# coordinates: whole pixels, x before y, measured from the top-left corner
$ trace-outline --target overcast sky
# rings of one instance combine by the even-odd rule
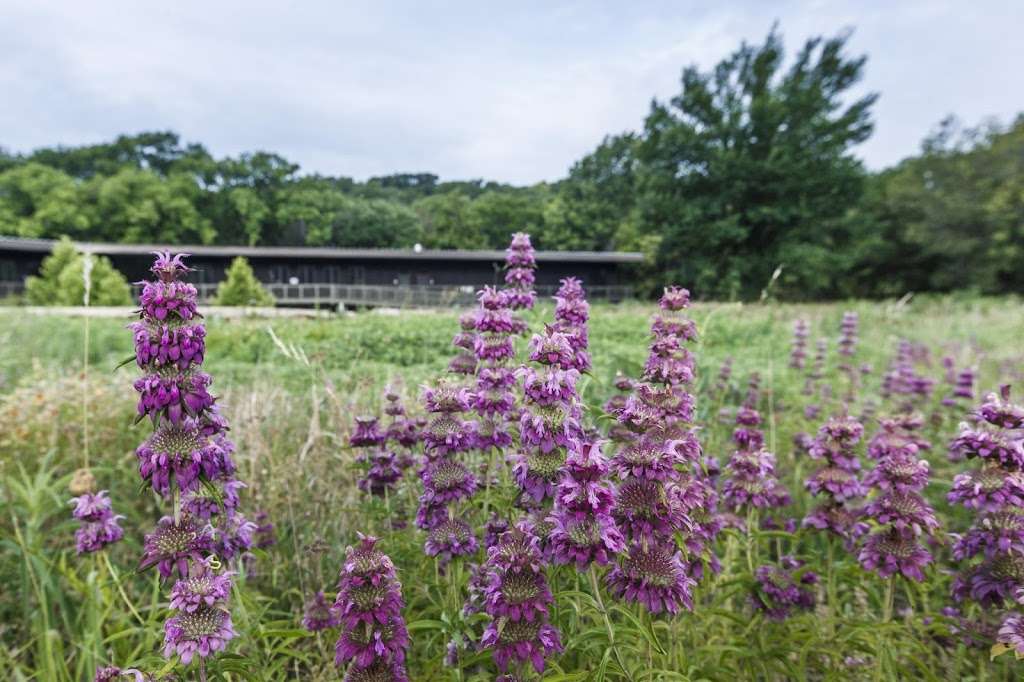
[[[881,168],[917,151],[920,141],[944,115],[954,114],[972,124],[991,116],[1005,121],[1024,108],[1024,0],[935,0],[743,2],[495,2],[257,2],[68,2],[0,0],[0,145],[17,152],[57,144],[75,145],[109,140],[120,133],[171,128],[219,156],[259,149],[279,152],[308,171],[362,178],[395,172],[434,172],[446,179],[484,178],[516,183],[558,179],[606,134],[641,128],[652,97],[667,98],[678,92],[681,69],[692,62],[707,68],[736,48],[742,39],[759,42],[778,18],[790,54],[807,36],[855,28],[849,51],[870,56],[862,91],[879,91],[875,135],[858,150],[870,168]]]

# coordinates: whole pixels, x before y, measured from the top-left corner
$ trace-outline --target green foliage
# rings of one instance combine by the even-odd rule
[[[463,650],[459,670],[443,665],[446,644],[454,635],[479,634],[485,617],[461,615],[469,568],[457,559],[441,575],[422,549],[424,534],[412,525],[397,529],[391,523],[414,515],[422,485],[411,469],[388,500],[365,496],[355,485],[361,468],[346,447],[353,415],[380,411],[384,386],[397,383],[411,414],[418,415],[417,386],[446,367],[458,311],[390,317],[371,313],[286,321],[208,318],[207,363],[240,447],[235,455],[248,486],[241,494],[244,514],[264,509],[277,527],[278,545],[254,552],[253,575],[238,565],[230,607],[238,637],[209,662],[209,680],[336,680],[332,649],[337,630],[314,635],[300,629],[302,603],[317,588],[331,592],[347,546],[362,532],[376,534],[399,570],[412,646],[408,659],[410,679],[473,682],[495,679],[488,653]],[[70,682],[91,678],[94,665],[111,663],[152,672],[174,668],[180,679],[198,679],[197,670],[165,662],[159,654],[170,584],[150,572],[136,572],[143,538],[168,505],[140,492],[133,452],[141,436],[127,425],[134,410],[133,367],[112,368],[131,353],[132,340],[119,319],[91,320],[89,410],[94,474],[124,518],[125,539],[100,556],[76,557],[67,483],[82,461],[82,319],[0,313],[0,374],[9,379],[0,386],[0,603],[0,663],[11,680]],[[886,583],[861,569],[854,553],[810,530],[724,532],[716,546],[724,568],[696,589],[694,613],[652,616],[614,599],[571,566],[547,570],[555,601],[550,614],[562,633],[566,651],[548,661],[545,681],[704,680],[1019,679],[1020,662],[959,644],[941,610],[948,605],[953,559],[948,544],[931,547],[937,561],[924,583],[896,582],[896,619],[879,622]],[[778,456],[778,474],[794,496],[784,518],[799,518],[814,503],[800,485],[811,465],[790,446],[794,435],[818,426],[803,415],[808,401],[820,402],[824,414],[841,407],[845,378],[831,354],[823,381],[837,388],[833,396],[803,396],[804,373],[785,367],[793,318],[808,318],[813,337],[834,337],[844,309],[860,314],[861,340],[856,360],[877,368],[863,379],[862,395],[874,400],[895,338],[905,337],[978,367],[979,387],[996,387],[1022,354],[1012,340],[1020,325],[1019,299],[935,297],[896,304],[794,305],[696,304],[691,313],[699,327],[695,392],[703,448],[722,462],[729,452],[731,425],[718,420],[719,409],[742,401],[750,372],[761,372],[768,445]],[[636,376],[645,360],[650,306],[594,305],[590,341],[595,365],[584,385],[588,419],[598,417],[618,368]],[[754,582],[748,565],[773,561],[779,553],[796,555],[821,577],[817,609],[776,623],[750,612],[746,601]],[[942,409],[937,388],[925,429],[934,483],[925,490],[950,533],[965,530],[970,520],[944,502],[952,478],[969,465],[949,462],[944,447],[965,413]],[[518,514],[509,468],[502,463],[476,499],[514,520]],[[269,324],[284,343],[301,347],[315,367],[285,359],[265,330]],[[734,357],[734,376],[722,392],[713,387],[723,358]],[[533,330],[551,317],[550,305],[526,314]],[[895,403],[881,399],[876,414],[884,415]],[[864,667],[849,667],[847,657],[864,659]]]
[[[808,39],[787,71],[782,70],[784,54],[781,36],[774,29],[761,46],[744,45],[707,73],[690,66],[682,74],[682,92],[668,102],[654,102],[645,124],[645,136],[638,146],[638,200],[645,231],[663,236],[657,260],[673,280],[689,283],[696,292],[721,298],[756,298],[778,265],[784,266],[780,287],[797,295],[813,297],[833,292],[832,276],[836,271],[834,234],[830,228],[858,201],[864,172],[851,154],[851,147],[867,138],[873,128],[868,113],[877,96],[871,94],[848,103],[847,91],[860,80],[866,59],[845,57],[846,36]]]
[[[11,168],[0,174],[0,233],[32,238],[62,234],[77,235],[87,233],[93,223],[84,208],[81,188],[73,179],[59,170],[33,162],[28,162]]]
[[[773,29],[761,44],[745,44],[709,70],[683,68],[679,95],[653,103],[640,131],[609,135],[556,182],[520,187],[485,180],[443,181],[432,173],[395,173],[366,180],[300,174],[299,165],[266,150],[215,159],[201,144],[183,142],[175,132],[156,131],[120,136],[109,143],[39,149],[23,156],[0,151],[0,234],[134,243],[282,245],[407,248],[416,243],[439,249],[504,249],[513,231],[528,231],[538,249],[635,250],[648,255],[647,264],[626,274],[641,291],[655,292],[669,280],[687,284],[698,298],[755,300],[780,266],[772,294],[782,299],[900,296],[908,291],[950,291],[961,287],[992,294],[1024,288],[1024,115],[1007,127],[994,125],[963,131],[950,119],[923,144],[921,153],[879,173],[867,173],[852,151],[871,134],[874,96],[853,94],[866,68],[866,57],[846,55],[847,35],[809,38],[788,62],[780,33]]]
[[[948,291],[966,287],[985,292],[1014,291],[1024,286],[1024,116],[1007,127],[992,126],[962,130],[954,119],[948,119],[924,143],[921,156],[910,158],[872,179],[865,202],[850,220],[872,246],[857,259],[863,276],[856,284],[872,292],[879,284],[905,291]],[[885,282],[868,282],[871,273],[886,272]]]
[[[240,256],[234,259],[226,272],[226,279],[219,284],[213,303],[217,305],[230,306],[273,306],[274,298],[257,280],[248,260]]]
[[[25,296],[27,302],[32,305],[53,306],[84,306],[86,256],[78,252],[69,238],[65,237],[55,244],[52,254],[43,260],[40,270],[40,275],[27,278]],[[88,255],[91,265],[89,273],[90,288],[88,305],[99,306],[113,306],[130,305],[132,301],[130,287],[124,276],[115,269],[108,258],[102,256]]]

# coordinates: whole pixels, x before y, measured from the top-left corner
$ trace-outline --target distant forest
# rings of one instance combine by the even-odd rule
[[[947,117],[922,144],[920,153],[880,173],[867,172],[852,150],[872,134],[874,94],[852,100],[848,90],[861,79],[868,58],[846,54],[846,35],[809,39],[787,60],[781,35],[773,30],[761,44],[744,44],[710,71],[685,67],[679,93],[667,101],[654,101],[639,131],[607,136],[596,149],[575,163],[563,180],[520,187],[485,180],[443,181],[431,173],[397,174],[362,181],[303,173],[298,165],[271,151],[215,159],[202,144],[183,142],[175,132],[146,132],[91,146],[42,148],[26,154],[0,153],[0,235],[119,242],[389,247],[504,248],[512,232],[527,231],[540,249],[640,250],[649,256],[641,276],[652,289],[669,280],[686,285],[703,298],[754,299],[765,290],[783,299],[813,299],[967,289],[987,294],[1024,291],[1024,114],[1011,123],[967,128]]]

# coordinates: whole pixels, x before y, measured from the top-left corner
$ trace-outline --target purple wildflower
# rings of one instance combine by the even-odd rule
[[[336,645],[335,663],[340,666],[351,662],[346,679],[405,679],[404,660],[410,641],[401,612],[402,607],[401,586],[396,576],[394,566],[389,557],[376,548],[376,537],[360,535],[359,546],[347,548],[345,561],[340,574],[335,610],[341,620],[342,630]],[[369,676],[370,671],[380,671],[381,677]]]
[[[797,319],[794,324],[793,340],[791,350],[789,367],[796,369],[802,369],[805,367],[807,354],[807,343],[809,332],[809,326],[806,320],[802,319]]]
[[[106,490],[93,494],[88,492],[70,500],[74,506],[72,515],[82,523],[75,533],[77,554],[96,552],[113,543],[122,539],[123,533],[118,521],[124,517],[113,513],[111,502]]]
[[[488,579],[484,595],[486,611],[492,618],[481,639],[481,647],[493,649],[494,662],[502,672],[506,672],[510,662],[531,663],[538,674],[544,671],[546,658],[562,650],[559,633],[548,621],[548,607],[553,599],[541,568],[543,561],[539,538],[518,528],[505,533],[496,545],[489,548],[486,566]]]
[[[230,595],[231,587],[231,574],[227,573],[218,574],[212,569],[210,560],[195,564],[190,575],[179,579],[172,588],[170,595],[170,607],[177,610],[192,613],[202,607],[213,607],[219,602],[226,601]]]
[[[760,414],[751,406],[745,404],[737,410],[735,419],[737,426],[732,436],[738,447],[733,453],[727,466],[729,477],[723,485],[722,496],[725,504],[737,513],[742,509],[755,508],[759,509],[785,506],[790,503],[790,496],[775,475],[775,455],[763,448],[763,432],[757,428],[761,422]],[[757,386],[751,386],[751,393],[757,393]],[[756,402],[756,398],[748,396],[750,404]]]
[[[309,632],[317,632],[339,626],[341,622],[341,618],[333,604],[328,602],[322,590],[315,593],[305,604],[302,622],[303,627]]]
[[[858,560],[866,570],[874,570],[884,579],[898,573],[909,579],[920,582],[925,579],[921,569],[932,561],[932,556],[921,544],[915,535],[903,532],[894,527],[890,529],[878,531],[869,536],[859,554]]]
[[[534,279],[534,270],[536,266],[534,251],[528,235],[523,233],[515,233],[512,238],[511,242],[506,252],[506,269],[505,282],[507,287],[504,291],[506,304],[513,310],[533,307],[535,300],[535,293],[533,289]]]
[[[789,556],[782,556],[778,565],[761,565],[755,571],[755,588],[750,599],[751,604],[756,610],[763,611],[771,620],[782,621],[789,617],[793,609],[808,610],[813,609],[815,602],[812,586],[818,582],[818,576],[812,571],[797,572],[804,563]]]
[[[967,532],[959,536],[953,548],[953,558],[964,561],[980,555],[981,561],[964,567],[953,583],[953,596],[958,602],[969,597],[983,606],[999,609],[1009,601],[1021,603],[1024,591],[1024,513],[1018,505],[1022,456],[1020,429],[1024,428],[1024,408],[1011,402],[1008,387],[1003,387],[1001,395],[989,394],[976,413],[977,421],[974,426],[962,425],[960,434],[950,445],[951,454],[982,459],[981,469],[975,473],[958,475],[948,496],[949,500],[977,510],[979,515]],[[1002,628],[999,641],[1011,645],[1010,639],[1003,639]]]
[[[667,612],[674,614],[682,607],[692,611],[692,590],[696,582],[688,576],[682,561],[682,555],[673,547],[657,545],[645,547],[638,542],[630,547],[621,563],[615,565],[606,577],[608,589],[618,598],[643,604],[651,613]]]
[[[601,443],[588,443],[572,450],[566,460],[566,466],[555,497],[555,507],[551,520],[554,525],[549,540],[554,560],[562,564],[574,562],[578,570],[583,570],[592,562],[607,566],[613,556],[625,549],[625,541],[610,513],[614,500],[614,490],[607,481],[608,464],[600,450]]]
[[[440,556],[443,561],[447,561],[456,556],[466,556],[475,553],[478,546],[478,542],[470,525],[463,520],[448,517],[431,528],[424,549],[428,556]]]
[[[998,631],[997,638],[997,642],[1010,648],[1014,651],[1018,658],[1024,657],[1024,620],[1019,613],[1011,613],[1005,618]]]
[[[155,565],[162,577],[169,578],[176,569],[180,576],[185,577],[189,572],[189,562],[203,562],[204,555],[213,549],[213,535],[211,527],[207,524],[201,524],[193,517],[187,514],[182,514],[179,522],[168,516],[161,518],[155,530],[145,536],[143,556],[139,567],[144,570]]]
[[[824,465],[804,482],[807,489],[817,496],[825,496],[824,503],[805,517],[802,525],[829,531],[838,535],[848,542],[866,531],[866,526],[856,520],[856,514],[844,508],[854,499],[863,495],[865,491],[856,476],[860,463],[854,448],[863,434],[863,426],[852,417],[831,418],[821,426],[808,452],[811,458],[825,460]]]

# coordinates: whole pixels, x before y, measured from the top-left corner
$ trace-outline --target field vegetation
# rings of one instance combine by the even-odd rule
[[[698,304],[688,311],[697,324],[696,422],[705,452],[724,465],[731,455],[732,412],[744,399],[752,376],[757,375],[766,448],[777,455],[776,473],[793,502],[775,511],[777,526],[728,525],[713,544],[722,572],[704,577],[694,589],[694,609],[671,616],[613,599],[572,566],[548,566],[546,573],[554,598],[550,620],[560,630],[565,652],[548,657],[544,680],[789,679],[1017,679],[1020,671],[1011,654],[989,661],[988,643],[972,648],[961,621],[949,613],[951,580],[962,564],[952,559],[948,533],[963,533],[972,515],[945,500],[955,475],[972,465],[949,461],[946,447],[977,400],[941,405],[949,391],[942,359],[975,369],[977,397],[1006,383],[1022,384],[1024,319],[1018,299],[945,297],[844,305]],[[491,680],[496,675],[490,654],[475,647],[488,617],[462,613],[470,567],[458,559],[446,567],[423,552],[424,533],[411,524],[423,486],[411,467],[388,497],[368,495],[355,485],[364,472],[348,442],[357,414],[380,414],[386,385],[395,387],[411,413],[421,413],[419,386],[442,373],[453,355],[456,311],[392,314],[363,313],[324,320],[207,319],[206,364],[230,423],[246,513],[264,512],[275,528],[276,544],[253,551],[237,571],[231,605],[237,635],[209,672],[213,679],[338,679],[333,650],[335,631],[309,632],[302,625],[304,603],[319,589],[332,598],[347,546],[358,544],[357,532],[373,534],[398,569],[411,644],[407,664],[411,680]],[[133,354],[131,335],[117,320],[90,320],[87,373],[83,371],[84,318],[25,315],[12,308],[0,313],[0,447],[2,550],[0,557],[0,663],[11,680],[82,680],[107,663],[168,675],[174,667],[160,656],[167,596],[155,571],[137,571],[142,538],[167,507],[147,489],[140,491],[134,450],[147,431],[145,422],[133,427],[135,367],[117,365]],[[804,517],[814,504],[802,482],[817,465],[794,443],[798,433],[814,434],[827,417],[845,410],[863,417],[866,435],[878,430],[878,418],[894,412],[897,398],[879,393],[900,339],[915,344],[915,369],[937,383],[921,404],[932,479],[924,493],[941,521],[923,582],[881,579],[861,566],[856,554],[814,529],[784,524]],[[646,359],[652,305],[593,306],[589,324],[593,368],[580,383],[586,419],[605,431],[612,423],[601,407],[615,392],[615,372],[638,377]],[[68,503],[73,476],[85,459],[123,518],[124,540],[99,553],[76,556]],[[757,566],[776,563],[787,554],[818,575],[813,607],[777,621],[752,606]],[[803,393],[808,371],[788,367],[793,322],[808,321],[811,356],[816,338],[828,341],[824,370],[813,395]],[[474,501],[513,520],[518,489],[507,466],[498,463],[495,483]],[[859,379],[851,395],[836,344],[844,311],[858,313],[860,336],[853,359]],[[525,316],[534,331],[552,319],[552,306],[540,304]],[[459,663],[453,667],[444,663],[450,642],[458,643]],[[486,520],[478,507],[473,523]],[[525,339],[515,341],[523,358]]]

